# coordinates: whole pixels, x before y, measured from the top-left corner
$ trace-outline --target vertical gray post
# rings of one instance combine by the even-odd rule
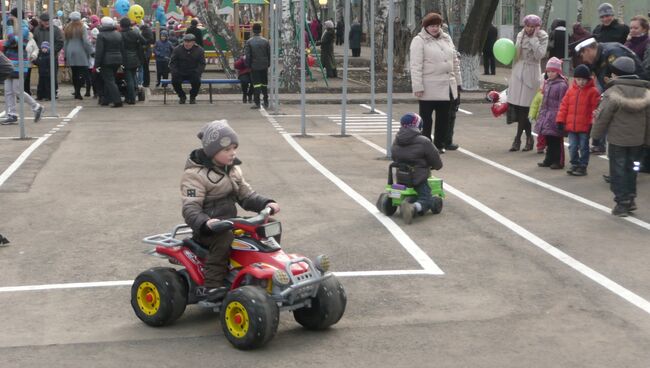
[[[567,22],[566,21],[567,26],[565,30],[565,43],[564,58],[563,73],[568,76],[569,71],[570,67],[569,49],[569,29],[568,24],[569,12],[570,8],[569,1],[566,1],[566,6],[565,11]]]
[[[342,136],[346,135],[346,121],[347,99],[348,66],[349,37],[350,27],[350,0],[341,0],[345,1],[344,6],[344,43],[343,42],[344,50],[343,73],[342,90],[341,133]]]
[[[274,98],[275,72],[275,53],[274,51],[277,45],[277,39],[274,37],[275,33],[275,7],[275,1],[271,1],[269,5],[270,25],[270,31],[269,38],[271,51],[270,58],[270,75],[268,89],[269,89],[270,105],[274,105]]]
[[[55,80],[57,76],[57,70],[55,67],[55,61],[59,55],[56,55],[56,49],[54,41],[54,27],[53,23],[54,15],[54,0],[49,0],[48,10],[49,18],[49,33],[50,55],[50,92],[51,104],[50,113],[48,116],[58,117],[56,109],[56,91]],[[40,45],[37,46],[40,48]]]
[[[375,52],[375,4],[376,0],[370,0],[370,44],[371,54],[370,61],[371,93],[371,108],[370,113],[376,113],[375,108],[376,107],[375,102]]]
[[[389,0],[388,17],[388,35],[387,76],[387,144],[386,148],[387,158],[391,160],[392,130],[392,104],[393,82],[393,63],[394,41],[394,20],[395,16],[394,11],[394,0]]]
[[[24,69],[25,65],[23,60],[25,51],[24,49],[23,30],[22,28],[23,24],[22,20],[23,14],[23,0],[18,0],[16,4],[17,10],[17,19],[13,26],[14,34],[18,39],[18,51],[19,85],[17,98],[19,98],[19,108],[18,112],[19,116],[20,136],[21,139],[25,139],[26,135],[24,123]]]
[[[6,39],[7,31],[7,24],[5,15],[8,13],[4,1],[0,0],[0,10],[2,14],[2,20],[3,38]]]
[[[299,19],[300,25],[299,29],[300,35],[299,39],[300,41],[300,80],[301,102],[301,135],[306,135],[305,105],[305,83],[306,85],[305,57],[305,0],[299,0],[300,5],[299,7],[300,15]]]
[[[279,87],[280,83],[279,78],[280,73],[279,70],[279,51],[282,43],[280,41],[280,34],[279,30],[282,24],[282,19],[281,15],[282,11],[282,0],[275,0],[276,6],[276,10],[275,15],[276,19],[275,23],[276,25],[274,37],[278,40],[276,48],[273,52],[274,52],[275,56],[275,71],[276,73],[275,78],[276,82],[274,86],[275,90],[274,97],[275,95],[274,112],[277,115],[279,107]]]

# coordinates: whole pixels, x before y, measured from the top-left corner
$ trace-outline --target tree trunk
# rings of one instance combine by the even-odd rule
[[[414,0],[414,29],[412,30],[415,35],[418,32],[421,27],[421,23],[422,17],[426,14],[422,14],[422,5],[421,1],[417,0]]]
[[[524,0],[515,0],[514,2],[513,13],[513,27],[514,37],[516,38],[517,34],[521,31],[522,27],[521,26],[521,9],[523,5]]]
[[[291,20],[292,15],[291,8],[291,0],[284,0],[282,3],[282,9],[281,40],[281,44],[283,52],[283,57],[282,61],[283,67],[283,71],[280,76],[280,81],[288,91],[293,92],[297,91],[300,85],[300,78],[298,66],[300,62],[300,57],[299,46],[295,40],[295,35],[297,31],[294,29],[294,25]],[[298,10],[295,10],[296,16],[300,16]],[[296,20],[295,24],[299,25],[300,21]]]
[[[450,34],[455,45],[458,45],[459,43],[461,32],[460,32],[462,21],[462,6],[461,4],[462,0],[451,0],[451,4],[450,4],[452,15],[449,26],[450,26]]]
[[[388,29],[387,25],[388,11],[388,0],[379,0],[376,9],[375,32],[375,68],[378,70],[384,70],[385,60],[386,62],[385,54],[387,42],[387,33]]]
[[[582,22],[583,4],[583,0],[578,0],[577,3],[577,13],[576,20],[579,24],[580,23]],[[569,29],[569,22],[567,22],[567,32]]]
[[[458,50],[460,54],[460,67],[462,75],[462,88],[465,90],[477,90],[479,80],[478,76],[479,58],[481,52],[487,36],[487,32],[498,6],[499,0],[482,0],[474,3],[463,31],[458,44]]]
[[[542,20],[542,24],[541,29],[546,30],[548,25],[548,21],[552,5],[552,0],[545,0],[544,11],[543,10]],[[568,21],[567,24],[568,26]]]
[[[625,18],[624,19],[625,10],[624,12],[625,5],[625,1],[623,0],[619,0],[617,1],[618,7],[618,18],[620,22],[623,22]]]
[[[202,1],[196,2],[198,12],[198,16],[209,32],[218,55],[218,58],[226,76],[231,79],[235,78],[235,74],[231,68],[226,54],[218,47],[217,38],[217,34],[224,38],[234,59],[236,59],[241,55],[241,51],[240,43],[235,34],[230,29],[223,19],[214,10],[219,8],[219,4],[218,0],[213,0],[210,7],[206,8],[206,4]]]
[[[336,22],[338,22],[342,20],[344,20],[344,11],[345,1],[347,0],[337,0],[336,3],[336,7],[335,11],[336,17]]]

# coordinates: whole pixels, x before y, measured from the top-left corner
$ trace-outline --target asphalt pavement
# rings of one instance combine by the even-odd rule
[[[373,208],[386,180],[387,106],[378,102],[378,114],[370,115],[363,101],[349,102],[343,136],[340,105],[316,103],[324,97],[311,95],[302,135],[300,105],[284,103],[278,115],[250,109],[230,94],[210,105],[202,95],[197,105],[164,104],[156,95],[145,103],[119,109],[99,108],[91,99],[78,105],[63,98],[58,118],[26,123],[29,140],[17,140],[17,126],[0,126],[0,232],[12,242],[0,250],[0,367],[96,367],[227,366],[298,367],[319,365],[361,367],[646,367],[650,357],[650,299],[649,272],[650,175],[638,176],[638,212],[626,220],[607,213],[613,204],[611,192],[600,176],[607,173],[608,161],[603,157],[592,157],[588,177],[569,177],[565,172],[536,167],[542,157],[534,152],[508,152],[515,128],[491,116],[488,104],[463,103],[457,121],[455,139],[462,149],[443,154],[444,168],[435,174],[444,179],[446,194],[442,214],[416,218],[412,225],[404,225],[398,213],[388,219]],[[164,328],[150,328],[135,317],[130,305],[130,281],[148,267],[169,266],[163,260],[145,255],[142,237],[168,231],[181,220],[179,182],[187,155],[200,144],[195,135],[205,122],[226,118],[239,135],[243,173],[254,189],[280,203],[284,250],[311,256],[327,253],[348,295],[348,307],[341,321],[326,332],[309,332],[299,326],[288,311],[281,313],[278,334],[264,349],[248,352],[235,351],[223,336],[217,315],[192,305],[176,323]],[[404,103],[392,106],[394,127],[403,113],[417,110],[416,103]]]

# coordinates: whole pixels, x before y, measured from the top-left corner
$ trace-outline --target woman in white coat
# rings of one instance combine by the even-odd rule
[[[534,142],[531,131],[531,125],[528,116],[531,103],[541,84],[541,70],[540,63],[546,52],[548,44],[548,35],[545,31],[540,29],[542,20],[536,15],[532,14],[524,17],[524,29],[518,33],[516,40],[516,54],[507,93],[508,107],[507,124],[517,122],[517,131],[513,142],[510,151],[519,151],[521,144],[521,133],[526,131],[526,143],[523,151],[532,150]]]
[[[422,29],[413,39],[410,46],[410,69],[413,94],[419,99],[419,113],[423,120],[422,134],[430,140],[433,122],[432,115],[435,110],[436,116],[433,143],[440,152],[445,152],[445,143],[451,141],[448,136],[449,132],[450,112],[452,101],[458,97],[459,89],[461,84],[460,65],[454,45],[449,35],[442,32],[442,17],[436,13],[429,13],[422,19]]]

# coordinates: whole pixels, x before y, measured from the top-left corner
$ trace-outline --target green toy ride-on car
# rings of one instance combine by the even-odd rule
[[[418,195],[412,184],[411,178],[412,168],[408,164],[400,163],[391,163],[389,167],[388,176],[388,182],[383,193],[380,194],[376,204],[378,210],[388,216],[392,216],[403,201],[415,202]],[[431,210],[433,214],[438,214],[442,211],[443,205],[443,199],[445,196],[443,188],[443,180],[433,176],[428,178],[428,182],[434,200],[434,204]]]

